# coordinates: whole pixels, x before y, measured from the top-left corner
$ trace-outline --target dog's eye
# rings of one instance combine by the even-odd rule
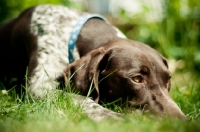
[[[132,77],[132,80],[137,83],[142,83],[143,82],[143,78],[142,77],[138,75],[139,76],[136,76]]]

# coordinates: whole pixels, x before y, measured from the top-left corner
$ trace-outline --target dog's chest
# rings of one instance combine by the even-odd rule
[[[41,59],[46,57],[45,56],[51,57],[53,59],[61,59],[59,60],[66,64],[70,63],[69,62],[68,57],[68,49],[69,37],[72,31],[74,26],[76,23],[85,13],[78,12],[74,10],[72,10],[66,7],[60,6],[45,5],[41,5],[36,7],[32,15],[31,24],[30,23],[31,32],[38,37],[38,56],[41,61],[45,61]],[[77,52],[74,52],[74,58],[79,60],[79,56]],[[76,51],[76,46],[74,50]]]

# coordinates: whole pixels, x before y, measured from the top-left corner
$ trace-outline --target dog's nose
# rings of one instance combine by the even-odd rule
[[[186,116],[181,112],[182,113],[176,114],[178,119],[185,120],[186,120]]]

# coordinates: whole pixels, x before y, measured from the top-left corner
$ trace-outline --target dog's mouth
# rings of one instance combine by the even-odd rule
[[[144,113],[149,112],[149,103],[146,101],[142,101],[138,102],[134,101],[128,101],[128,103],[127,103],[129,107],[129,111],[132,112],[138,110],[142,112],[142,113],[146,112]]]

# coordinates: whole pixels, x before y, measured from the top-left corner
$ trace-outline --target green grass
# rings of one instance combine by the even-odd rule
[[[64,94],[58,94],[54,97],[48,97],[43,100],[35,100],[27,99],[24,101],[22,101],[15,96],[8,93],[0,93],[0,128],[1,132],[10,132],[12,131],[19,132],[27,131],[32,132],[42,132],[46,131],[51,132],[59,132],[66,131],[81,132],[79,131],[88,132],[100,131],[113,132],[127,132],[131,131],[142,132],[156,132],[154,131],[165,132],[173,131],[177,132],[200,131],[200,97],[199,93],[200,87],[198,80],[198,78],[187,73],[183,74],[176,74],[172,81],[172,89],[170,93],[171,95],[187,116],[187,121],[183,121],[166,118],[162,119],[159,119],[145,115],[135,114],[137,113],[127,114],[128,118],[123,121],[108,120],[104,120],[97,122],[93,121],[83,114],[80,108],[71,103],[72,98],[69,97]],[[120,108],[116,106],[115,111],[120,111],[121,113],[125,113]]]

